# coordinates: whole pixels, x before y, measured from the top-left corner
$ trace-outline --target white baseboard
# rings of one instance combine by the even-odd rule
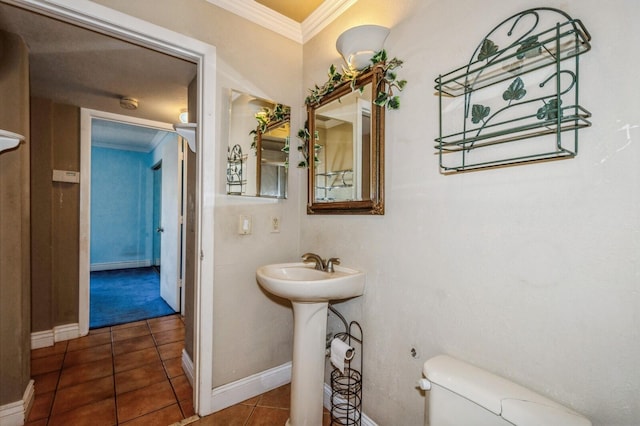
[[[279,366],[213,389],[211,397],[211,404],[212,412],[216,412],[286,384],[291,382],[291,361]]]
[[[73,323],[54,327],[52,330],[39,331],[31,333],[31,350],[36,349],[53,346],[55,342],[63,341],[73,339],[81,336],[78,323]]]
[[[324,406],[327,410],[331,410],[331,396],[332,392],[331,388],[329,384],[325,383],[324,386]],[[377,424],[370,418],[363,413],[361,413],[361,426],[377,426]],[[346,401],[341,398],[337,398],[337,401],[342,403]]]
[[[36,349],[53,346],[55,342],[54,338],[54,334],[53,330],[48,330],[44,331],[35,332],[31,333],[31,350]]]
[[[0,426],[19,426],[24,425],[32,405],[34,397],[34,380],[30,380],[24,392],[22,400],[0,406]]]
[[[138,260],[136,261],[110,262],[100,263],[94,263],[90,265],[90,271],[100,271],[107,270],[124,269],[133,268],[148,267],[152,265],[151,260]]]
[[[184,348],[182,351],[182,368],[185,374],[187,379],[193,388],[194,376],[194,367],[193,362]]]

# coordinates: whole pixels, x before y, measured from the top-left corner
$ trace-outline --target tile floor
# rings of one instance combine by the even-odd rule
[[[286,385],[203,418],[193,417],[192,389],[181,367],[181,358],[184,339],[184,323],[179,315],[164,317],[93,330],[85,337],[57,343],[51,347],[31,351],[31,371],[35,384],[35,400],[25,426],[103,426],[125,425],[130,426],[163,426],[177,423],[198,426],[233,426],[237,425],[258,426],[283,426],[289,417],[290,385]],[[330,425],[330,414],[324,409],[323,425]]]
[[[85,337],[57,343],[51,347],[31,351],[31,373],[35,383],[35,400],[26,424],[30,426],[83,425],[97,426],[106,425],[168,425],[193,415],[192,389],[181,367],[181,360],[184,338],[184,323],[179,315],[164,317],[93,330]]]

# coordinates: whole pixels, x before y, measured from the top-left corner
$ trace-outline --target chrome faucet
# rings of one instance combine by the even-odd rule
[[[315,269],[322,271],[326,270],[325,269],[325,261],[318,255],[314,253],[306,253],[302,255],[302,258],[303,262],[311,262],[311,261],[315,262]]]

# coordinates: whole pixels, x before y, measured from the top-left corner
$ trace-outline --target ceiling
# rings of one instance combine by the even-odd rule
[[[187,87],[196,76],[198,67],[194,63],[57,20],[4,3],[0,1],[0,30],[20,35],[29,47],[30,83],[31,96],[49,99],[59,103],[77,105],[86,108],[166,123],[177,123],[179,114],[187,108]],[[313,24],[314,32],[327,24],[356,0],[206,0],[255,22],[255,8],[269,10],[271,15],[257,23],[302,42],[304,24],[321,11],[322,24]],[[159,137],[146,129],[139,132],[135,144],[137,150],[144,150],[140,145],[146,142],[150,150]],[[121,97],[132,97],[138,100],[138,108],[134,110],[121,109],[120,102]],[[112,139],[119,129],[112,122],[99,132],[106,139]],[[130,125],[122,124],[124,132],[132,139],[136,136]]]
[[[323,0],[306,0],[302,1],[280,0],[255,0],[256,2],[265,6],[297,22],[302,23],[307,18],[325,1]]]

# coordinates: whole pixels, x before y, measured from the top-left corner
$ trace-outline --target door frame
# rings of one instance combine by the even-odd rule
[[[80,179],[81,191],[80,214],[80,224],[81,234],[85,236],[80,239],[79,246],[80,257],[79,262],[79,307],[78,305],[80,335],[88,334],[90,315],[90,252],[91,238],[90,229],[91,207],[91,186],[92,160],[91,156],[92,128],[92,119],[111,121],[141,127],[151,128],[173,133],[177,144],[183,144],[181,138],[174,130],[171,124],[84,108],[81,108],[80,117],[80,150],[81,154],[80,163]],[[179,286],[182,281],[182,277],[178,275],[175,285]],[[178,188],[181,192],[177,195],[182,196],[183,184],[181,180]],[[185,244],[181,234],[176,244]],[[183,266],[177,264],[176,270],[179,275]],[[159,162],[151,166],[152,169],[161,164]],[[182,258],[176,258],[176,262],[183,262]],[[180,163],[180,154],[178,154],[179,167],[183,167]],[[181,309],[181,304],[179,300],[177,309]],[[181,289],[177,289],[177,294],[181,295]],[[182,227],[182,223],[177,223],[178,228]],[[180,208],[184,201],[180,198]],[[162,275],[160,281],[162,294]],[[173,310],[174,306],[167,302]],[[89,273],[84,269],[89,267]],[[183,252],[184,245],[179,252]],[[153,258],[151,264],[155,264]],[[86,194],[86,198],[81,197]]]
[[[193,367],[194,409],[200,416],[212,413],[211,395],[212,391],[212,344],[214,265],[214,229],[213,222],[215,202],[216,166],[215,142],[216,138],[216,47],[209,44],[117,11],[85,0],[2,0],[8,3],[147,47],[157,51],[179,57],[196,63],[198,80],[197,89],[197,141],[204,141],[198,144],[196,156],[197,169],[196,176],[196,248],[194,294],[194,352]],[[80,220],[80,243],[86,243],[89,226],[88,219]],[[80,335],[88,334],[88,313],[79,314]],[[80,273],[88,273],[88,252],[80,251]],[[87,203],[88,199],[82,184],[82,176],[85,171],[81,170],[80,203]],[[88,294],[79,293],[79,298],[87,298]],[[81,151],[81,156],[87,153]]]

